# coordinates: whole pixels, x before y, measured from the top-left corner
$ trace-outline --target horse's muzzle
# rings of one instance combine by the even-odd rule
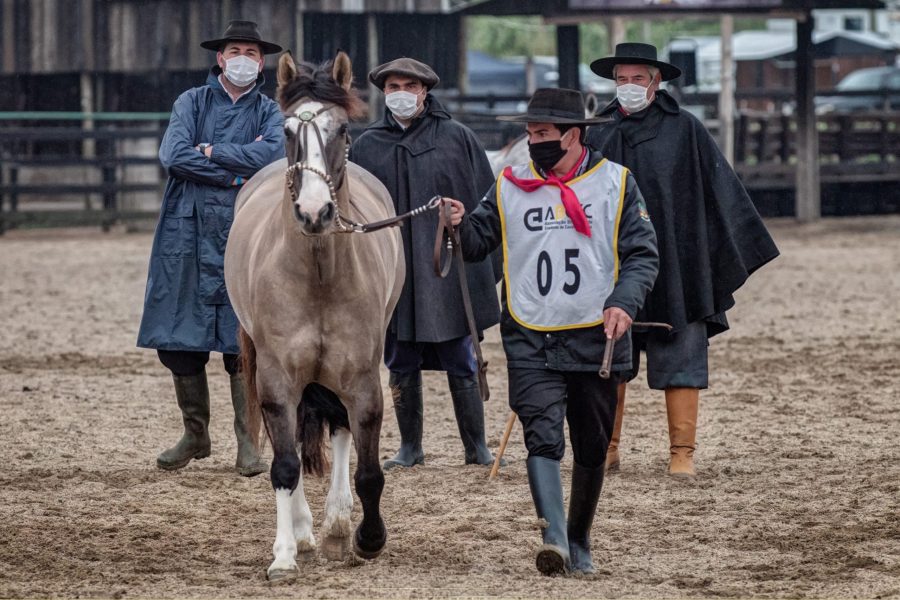
[[[300,224],[304,232],[308,234],[321,234],[335,222],[336,212],[336,208],[334,202],[328,202],[319,210],[317,215],[313,216],[309,213],[303,210],[294,202],[294,216]]]

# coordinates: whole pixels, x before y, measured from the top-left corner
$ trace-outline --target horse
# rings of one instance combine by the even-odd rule
[[[286,158],[263,169],[248,182],[238,196],[225,255],[225,283],[238,318],[250,420],[258,438],[262,420],[274,453],[271,469],[276,508],[276,531],[272,562],[266,572],[269,581],[297,576],[297,560],[311,560],[316,550],[311,511],[303,493],[302,474],[324,475],[324,428],[329,426],[334,466],[326,503],[323,552],[329,560],[342,560],[349,551],[353,500],[349,484],[351,437],[357,449],[356,491],[364,513],[351,541],[354,553],[369,560],[381,553],[388,536],[378,508],[385,479],[379,461],[379,440],[384,411],[379,371],[386,328],[400,294],[405,275],[401,237],[395,227],[368,234],[351,233],[350,219],[370,222],[395,216],[389,192],[374,176],[346,159],[349,148],[348,120],[363,115],[364,105],[352,89],[352,69],[349,57],[340,51],[334,59],[322,65],[296,64],[288,52],[281,56],[277,69],[277,98],[285,118]]]

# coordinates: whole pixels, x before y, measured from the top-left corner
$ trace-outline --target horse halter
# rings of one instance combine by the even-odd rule
[[[328,170],[330,165],[325,160],[325,172],[310,165],[304,159],[288,166],[285,173],[287,186],[292,199],[296,199],[294,177],[297,172],[308,171],[322,178],[328,187],[330,197],[335,209],[335,223],[340,231],[345,232],[352,230],[352,225],[345,221],[340,214],[337,193],[332,175]],[[326,147],[319,127],[315,120],[315,118],[331,109],[335,105],[326,105],[314,112],[306,110],[297,115],[300,122],[297,134],[299,138],[302,131],[302,147],[308,151],[307,131],[311,126],[314,131],[324,157]],[[345,173],[348,160],[350,143],[349,134],[344,132],[346,147],[343,162],[338,173]]]

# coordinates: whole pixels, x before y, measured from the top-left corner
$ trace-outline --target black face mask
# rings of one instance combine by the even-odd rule
[[[529,155],[532,161],[545,173],[549,173],[556,164],[565,156],[567,151],[562,148],[560,140],[552,140],[550,141],[529,144]]]

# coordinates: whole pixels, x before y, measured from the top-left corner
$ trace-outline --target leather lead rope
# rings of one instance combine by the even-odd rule
[[[453,259],[456,261],[464,309],[470,335],[475,351],[478,367],[478,377],[479,391],[483,402],[487,402],[490,397],[490,392],[487,379],[487,369],[488,363],[484,360],[481,348],[469,290],[458,230],[451,223],[451,207],[450,203],[441,199],[440,204],[438,229],[435,240],[433,259],[433,267],[436,275],[444,279],[450,271]],[[447,253],[442,252],[445,241],[445,232]]]

